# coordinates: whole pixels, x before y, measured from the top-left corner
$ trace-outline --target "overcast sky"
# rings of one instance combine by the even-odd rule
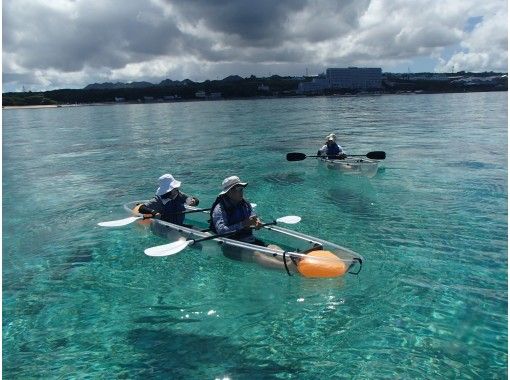
[[[2,31],[3,51],[2,68],[3,92],[25,89],[35,91],[62,88],[81,88],[93,82],[117,82],[148,81],[156,84],[165,79],[199,81],[221,79],[229,75],[264,77],[276,74],[297,76],[319,74],[329,67],[381,67],[384,72],[508,71],[508,18],[507,0],[199,0],[2,0]]]

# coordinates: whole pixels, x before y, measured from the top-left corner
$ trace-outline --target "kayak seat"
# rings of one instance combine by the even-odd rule
[[[308,254],[310,252],[318,250],[323,250],[323,246],[322,245],[318,243],[314,243],[314,245],[310,248],[301,252],[304,254]]]
[[[317,250],[321,251],[323,250],[323,246],[322,245],[318,243],[314,243],[314,244],[312,247],[301,252],[302,254],[306,255],[311,252],[313,251],[317,251]],[[299,261],[303,260],[303,257],[297,257],[290,255],[289,256],[293,264],[297,267],[299,262]],[[298,249],[297,252],[300,252]]]

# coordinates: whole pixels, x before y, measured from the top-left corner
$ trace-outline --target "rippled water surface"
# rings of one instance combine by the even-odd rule
[[[501,379],[507,377],[507,267],[507,92],[343,98],[313,98],[105,106],[3,111],[3,373],[6,378],[147,378],[228,379],[427,378]],[[362,254],[366,261],[361,274],[337,279],[307,279],[227,259],[213,242],[164,258],[145,257],[143,249],[166,242],[138,224],[112,229],[97,227],[96,222],[126,217],[122,204],[153,196],[157,177],[168,171],[183,181],[183,191],[197,195],[206,208],[214,199],[225,176],[238,175],[250,183],[245,193],[263,219],[296,214],[303,220],[292,228],[337,243]],[[346,150],[353,155],[383,149],[388,155],[373,179],[347,176],[321,166],[312,157],[300,162],[286,162],[285,153],[295,151],[313,155],[329,132],[335,132]]]

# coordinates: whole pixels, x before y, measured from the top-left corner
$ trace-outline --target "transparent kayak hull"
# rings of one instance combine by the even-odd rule
[[[210,240],[220,244],[225,248],[239,250],[247,254],[267,255],[269,257],[278,257],[284,263],[289,275],[292,270],[306,277],[339,277],[347,273],[357,274],[361,269],[364,260],[362,256],[347,248],[328,241],[275,225],[264,226],[265,232],[276,245],[265,247],[224,237],[220,237]],[[162,235],[170,239],[199,239],[214,235],[210,231],[187,225],[182,226],[152,218],[142,221],[145,223],[149,222],[154,230],[158,230],[158,235]],[[147,202],[143,200],[130,202],[124,205],[124,209],[132,215],[139,216],[133,209],[139,204]],[[187,210],[201,210],[195,207],[186,206]],[[279,248],[281,243],[286,249]],[[209,214],[209,210],[204,212]]]
[[[327,167],[327,168],[340,171],[342,173],[348,175],[363,176],[371,178],[377,174],[378,168],[378,161],[365,158],[352,157],[348,157],[348,158],[341,160],[336,159],[318,158],[319,162]]]

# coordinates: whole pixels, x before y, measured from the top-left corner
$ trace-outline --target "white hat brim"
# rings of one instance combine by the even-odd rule
[[[167,186],[163,187],[159,186],[156,192],[156,195],[163,195],[167,193],[176,188],[178,188],[181,186],[181,182],[176,180],[174,180]]]
[[[225,194],[229,191],[234,187],[239,185],[245,187],[249,184],[248,183],[238,182],[240,183],[236,183],[230,186],[226,189],[219,193],[219,195],[221,195]]]

